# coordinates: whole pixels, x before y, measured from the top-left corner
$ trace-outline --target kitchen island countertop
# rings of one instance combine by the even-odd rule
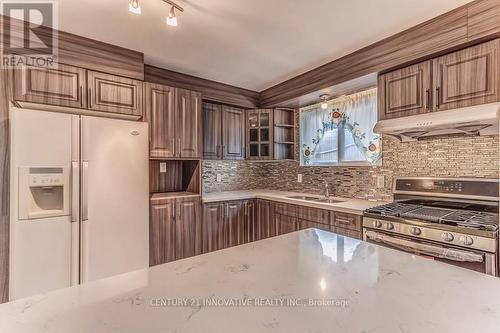
[[[385,332],[420,332],[424,333],[467,332],[497,333],[500,326],[500,279],[326,232],[312,229],[297,232],[117,276],[0,305],[0,332],[31,333],[77,333],[232,332]]]

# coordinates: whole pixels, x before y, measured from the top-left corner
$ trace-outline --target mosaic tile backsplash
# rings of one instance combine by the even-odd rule
[[[265,162],[243,161],[203,161],[203,189],[205,193],[231,190],[260,189],[285,190],[312,193],[322,193],[326,181],[330,186],[330,193],[337,196],[365,198],[370,197],[389,199],[392,193],[392,182],[394,177],[399,176],[465,177],[499,178],[499,136],[452,136],[429,138],[417,142],[403,143],[386,135],[383,139],[383,159],[382,166],[370,167],[301,167],[297,161],[281,161]],[[377,188],[377,175],[385,176],[385,188]],[[297,183],[297,176],[300,172],[303,176],[303,183]],[[216,174],[222,174],[222,182],[216,182]],[[298,148],[295,156],[298,161]]]

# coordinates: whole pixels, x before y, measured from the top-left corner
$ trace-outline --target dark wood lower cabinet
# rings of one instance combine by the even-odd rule
[[[175,256],[176,260],[185,258],[200,254],[202,253],[201,246],[201,238],[202,234],[201,225],[202,218],[201,213],[201,203],[200,199],[184,198],[178,198],[176,201],[176,213],[177,215],[175,223]]]
[[[150,266],[161,264],[176,260],[182,259],[202,253],[201,206],[201,200],[199,196],[196,197],[174,198],[155,198],[151,199],[150,216]]]
[[[225,202],[215,202],[213,203],[205,203],[203,208],[203,212],[202,245],[202,252],[206,253],[218,250],[223,248],[223,244],[226,242],[225,235],[223,231],[223,227],[225,215]]]
[[[340,235],[362,239],[362,216],[339,212],[271,201],[260,199],[255,200],[247,200],[206,203],[203,206],[202,238],[201,242],[202,252],[206,253],[263,239],[304,229],[313,228],[334,232]]]

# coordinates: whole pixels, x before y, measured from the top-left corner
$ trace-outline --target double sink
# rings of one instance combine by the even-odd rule
[[[344,201],[336,199],[325,197],[318,197],[306,196],[302,196],[298,195],[300,196],[288,196],[287,198],[291,199],[295,199],[313,202],[328,203],[339,203]]]

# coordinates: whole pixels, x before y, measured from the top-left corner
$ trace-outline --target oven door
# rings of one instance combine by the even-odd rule
[[[397,235],[368,229],[364,229],[363,236],[364,240],[371,243],[417,255],[430,259],[466,268],[491,275],[496,275],[496,259],[494,254],[486,252],[470,250],[447,246],[419,239]]]

